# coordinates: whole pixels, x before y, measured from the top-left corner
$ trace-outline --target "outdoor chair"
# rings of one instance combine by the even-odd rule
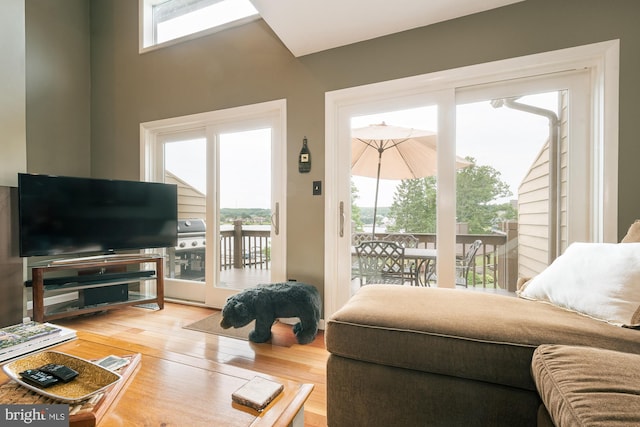
[[[461,286],[468,287],[468,277],[471,270],[475,275],[476,260],[476,256],[479,249],[482,245],[482,240],[477,239],[467,249],[466,254],[460,258],[456,260],[456,275],[455,282],[456,286]],[[428,286],[437,282],[436,266],[433,262],[430,266],[426,276],[426,282]]]
[[[417,248],[419,241],[414,235],[405,233],[390,233],[383,236],[380,240],[385,241],[391,242],[395,243],[404,248]],[[416,270],[416,265],[412,262],[408,268],[414,271]]]
[[[369,241],[374,240],[372,234],[368,233],[359,232],[357,233],[352,233],[351,238],[351,243],[352,247],[356,247],[365,241]],[[352,254],[351,271],[351,279],[359,277],[359,265],[357,255]]]
[[[355,247],[356,246],[357,246],[364,241],[368,241],[375,240],[371,233],[367,233],[360,232],[356,233],[353,233],[351,239],[351,245]]]
[[[359,276],[361,285],[374,284],[397,284],[402,285],[408,282],[412,284],[415,276],[413,271],[405,265],[404,248],[392,242],[378,241],[365,241],[355,247],[358,260]]]
[[[405,248],[417,248],[419,241],[415,236],[411,234],[401,233],[389,233],[381,238],[382,241],[386,241],[393,242]]]

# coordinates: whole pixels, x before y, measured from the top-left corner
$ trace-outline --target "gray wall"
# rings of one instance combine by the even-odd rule
[[[26,118],[27,172],[77,176],[90,176],[90,154],[91,146],[90,119],[90,98],[91,92],[89,2],[85,0],[25,0],[26,52]]]
[[[2,58],[0,69],[0,129],[2,129],[2,138],[0,144],[2,151],[0,158],[0,185],[17,186],[17,172],[25,171],[27,158],[26,149],[26,132],[25,128],[26,118],[25,111],[26,107],[25,88],[25,15],[24,0],[5,0],[0,7],[0,58]]]
[[[530,0],[487,12],[299,58],[293,57],[262,20],[237,28],[141,55],[138,54],[138,2],[131,0],[90,0],[91,30],[91,176],[137,180],[139,176],[139,123],[143,122],[283,98],[287,98],[288,170],[288,277],[323,286],[323,197],[311,196],[311,181],[324,179],[324,95],[326,91],[613,39],[621,38],[620,86],[619,235],[623,235],[630,223],[640,215],[640,201],[635,190],[640,146],[637,136],[637,104],[640,99],[640,28],[637,24],[640,2],[636,0]],[[28,164],[45,168],[52,154],[53,147],[29,140]],[[314,162],[311,174],[298,174],[296,161],[302,138],[307,135]],[[65,0],[74,4],[74,14],[84,10],[82,1]],[[48,0],[27,0],[45,9]],[[71,152],[76,148],[73,142],[59,144]],[[65,161],[61,168],[71,171],[75,166]],[[84,103],[87,99],[79,94],[78,103]],[[71,18],[55,16],[63,22]]]
[[[16,187],[0,186],[0,236],[3,236],[0,240],[0,294],[3,300],[0,306],[0,327],[20,323],[27,312],[24,306],[23,286],[23,264],[18,252],[17,200],[18,196]]]

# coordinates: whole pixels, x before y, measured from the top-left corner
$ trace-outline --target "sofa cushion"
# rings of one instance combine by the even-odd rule
[[[558,306],[573,310],[617,325],[640,326],[640,243],[617,244],[613,243],[581,243],[577,242],[570,245],[562,255],[555,259],[551,265],[524,285],[518,292],[521,297],[531,299],[547,301]]]
[[[640,331],[617,327],[548,304],[502,295],[465,290],[387,285],[370,285],[362,288],[339,310],[327,322],[325,334],[326,347],[329,352],[348,358],[391,366],[536,390],[530,374],[531,357],[536,347],[544,343],[587,345],[640,353]]]
[[[537,388],[545,406],[555,426],[625,426],[640,425],[640,355],[593,348],[557,345],[543,345],[534,351],[531,371]]]

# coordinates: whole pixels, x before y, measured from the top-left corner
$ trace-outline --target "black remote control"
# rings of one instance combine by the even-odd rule
[[[51,375],[60,380],[66,383],[72,380],[77,377],[79,373],[71,368],[64,365],[56,364],[47,364],[37,369],[47,374]]]
[[[55,384],[60,381],[53,376],[46,373],[36,369],[29,369],[19,373],[20,375],[26,383],[42,388],[46,388]]]

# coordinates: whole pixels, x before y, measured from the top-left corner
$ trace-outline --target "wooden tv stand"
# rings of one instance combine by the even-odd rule
[[[161,310],[164,306],[164,260],[162,256],[155,255],[151,256],[138,255],[108,256],[81,258],[69,260],[52,261],[45,265],[32,267],[33,320],[40,322],[133,305],[156,303]],[[126,299],[101,303],[85,304],[83,296],[85,292],[98,292],[114,286],[127,287]],[[77,300],[73,300],[49,310],[45,310],[44,299],[53,292],[60,294],[73,292],[77,292],[79,296]],[[142,269],[128,272],[127,267],[131,265],[140,265],[150,263],[155,264],[155,270],[146,270]],[[76,275],[57,277],[44,277],[56,272],[74,272]],[[135,283],[139,284],[140,291],[136,292],[129,292],[129,285]],[[144,290],[149,282],[155,282],[155,292]]]

